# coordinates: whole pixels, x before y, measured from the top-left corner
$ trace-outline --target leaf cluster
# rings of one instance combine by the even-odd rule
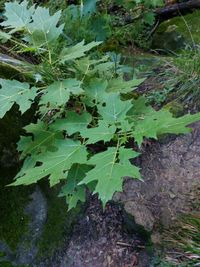
[[[16,1],[5,4],[5,20],[0,25],[9,30],[10,40],[15,41],[15,32],[20,32],[19,48],[30,51],[40,59],[40,63],[34,67],[40,78],[30,83],[24,83],[14,80],[0,79],[0,117],[1,119],[14,103],[18,104],[22,113],[29,109],[34,100],[39,104],[36,111],[37,123],[31,123],[25,127],[26,135],[21,137],[18,146],[23,162],[23,166],[15,178],[13,185],[28,185],[48,177],[51,187],[64,180],[64,185],[61,191],[61,196],[65,196],[70,209],[76,206],[77,202],[85,200],[87,188],[98,194],[104,206],[112,197],[116,191],[122,191],[123,177],[126,176],[141,179],[139,168],[131,164],[130,159],[139,156],[137,152],[127,146],[130,139],[134,139],[139,147],[145,138],[157,138],[160,134],[173,133],[186,133],[191,130],[185,126],[200,119],[200,114],[192,115],[188,114],[180,118],[173,118],[172,114],[166,110],[155,111],[152,107],[146,105],[146,100],[142,97],[135,99],[127,99],[127,94],[133,91],[144,80],[140,79],[133,79],[126,82],[123,78],[123,67],[117,62],[112,60],[109,55],[99,55],[95,51],[101,42],[94,41],[89,43],[82,41],[69,45],[68,41],[60,43],[64,29],[69,25],[60,24],[61,10],[50,16],[49,10],[43,7],[29,6],[26,0],[20,4]],[[99,145],[103,143],[103,148],[98,152]]]

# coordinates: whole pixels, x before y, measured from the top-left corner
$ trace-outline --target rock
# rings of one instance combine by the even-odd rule
[[[42,192],[38,186],[36,186],[36,190],[32,193],[31,198],[32,199],[25,209],[25,213],[29,216],[30,220],[29,221],[29,229],[25,235],[23,236],[21,241],[17,249],[16,256],[16,263],[19,265],[29,265],[35,261],[38,251],[39,247],[38,249],[37,243],[39,239],[42,234],[43,230],[47,217],[47,201]]]
[[[152,46],[152,48],[157,49],[159,49],[167,51],[178,51],[189,45],[192,46],[195,44],[198,45],[200,44],[200,22],[199,18],[200,14],[200,11],[196,11],[183,17],[176,17],[168,20],[162,23],[161,23],[153,37]]]
[[[10,260],[14,260],[14,256],[11,250],[10,251],[10,247],[4,242],[0,240],[0,251],[2,255],[0,255],[0,263],[6,261]]]
[[[22,116],[21,115],[17,105],[14,105],[9,112],[5,114],[4,118],[0,120],[0,209],[1,213],[0,220],[0,266],[13,266],[24,265],[34,267],[43,267],[50,266],[51,257],[54,253],[70,236],[73,226],[83,209],[79,207],[71,212],[67,212],[67,205],[65,199],[58,198],[58,194],[60,190],[59,186],[50,189],[47,181],[44,181],[37,186],[13,186],[7,187],[8,184],[12,183],[14,178],[20,167],[19,154],[16,150],[16,145],[23,127],[32,120],[35,110],[34,106]],[[49,258],[47,263],[46,258]]]
[[[135,217],[135,223],[144,227],[145,227],[146,230],[151,231],[155,222],[155,220],[150,210],[149,210],[144,206],[146,205],[136,203],[132,201],[129,201],[125,203],[125,208],[126,212],[127,212]]]
[[[151,235],[151,239],[153,243],[153,244],[157,245],[161,245],[162,243],[162,236],[158,233],[154,233]]]
[[[32,65],[29,63],[24,61],[18,60],[9,56],[5,54],[2,54],[0,50],[0,68],[1,78],[7,79],[11,79],[13,77],[17,80],[24,81],[25,79],[25,78],[31,81],[34,80],[35,80],[34,69],[34,65]]]
[[[0,258],[2,262],[3,261],[9,261],[13,266],[24,265],[28,265],[32,264],[35,260],[38,252],[38,245],[37,243],[42,233],[44,224],[45,224],[47,216],[47,203],[45,198],[42,192],[38,186],[36,186],[35,191],[30,195],[31,200],[28,204],[25,209],[26,214],[29,216],[29,221],[28,230],[22,236],[20,241],[17,247],[16,251],[12,251],[10,247],[6,243],[6,241],[0,241],[0,252],[4,252],[5,256]]]
[[[183,103],[178,103],[180,102],[174,100],[170,102],[165,105],[164,104],[164,108],[168,110],[172,113],[174,117],[178,117],[183,116],[185,111],[184,112],[184,107]]]
[[[169,228],[173,223],[177,216],[183,213],[187,213],[191,211],[195,203],[199,201],[200,191],[199,180],[200,176],[199,172],[200,160],[200,153],[199,149],[200,143],[200,124],[199,122],[193,125],[193,130],[190,134],[178,137],[162,144],[157,143],[151,146],[144,154],[141,158],[141,166],[144,182],[142,182],[132,179],[127,178],[124,185],[124,191],[115,195],[114,200],[124,203],[124,207],[127,212],[134,216],[136,222],[144,227],[147,231],[157,231],[160,227]]]

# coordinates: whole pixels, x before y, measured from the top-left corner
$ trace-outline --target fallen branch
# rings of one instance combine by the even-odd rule
[[[177,16],[184,15],[191,13],[195,10],[198,9],[200,9],[200,0],[189,0],[189,1],[181,3],[178,3],[160,8],[158,8],[154,11],[156,19],[155,25],[159,24],[164,21]],[[140,16],[135,17],[127,16],[127,18],[125,18],[123,26],[133,23],[133,22],[141,17],[141,13]]]
[[[156,18],[157,20],[162,21],[178,16],[187,14],[192,12],[196,9],[199,9],[200,7],[200,0],[191,0],[189,1],[175,4],[167,6],[163,8],[159,8],[155,10]]]

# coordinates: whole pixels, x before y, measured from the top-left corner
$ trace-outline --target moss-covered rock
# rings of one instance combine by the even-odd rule
[[[36,262],[36,266],[40,266],[40,262],[43,258],[47,258],[57,249],[62,246],[63,242],[71,234],[73,226],[77,219],[80,209],[75,210],[69,213],[67,211],[67,205],[64,199],[58,198],[59,188],[50,189],[47,180],[40,184],[39,193],[34,186],[7,187],[7,185],[13,182],[13,179],[20,167],[19,156],[16,150],[16,143],[19,139],[19,137],[23,130],[22,127],[33,119],[33,114],[32,109],[22,116],[21,115],[16,104],[0,121],[0,209],[1,213],[0,220],[0,267],[13,266],[27,266]],[[45,217],[42,221],[41,217],[42,202],[46,213]]]
[[[58,195],[60,191],[60,186],[55,187],[53,188],[49,188],[48,184],[43,181],[40,185],[46,197],[48,206],[47,219],[40,239],[38,245],[39,247],[38,260],[51,256],[53,252],[62,246],[64,241],[66,242],[68,236],[70,237],[73,229],[73,225],[77,222],[77,219],[80,214],[84,212],[83,205],[79,206],[79,205],[74,209],[68,212],[67,210],[68,208],[66,202],[64,198],[59,198]]]
[[[73,225],[76,223],[77,219],[81,212],[80,205],[77,209],[67,212],[67,206],[65,200],[58,197],[59,188],[49,189],[48,184],[44,182],[40,191],[45,198],[47,203],[47,217],[41,221],[41,216],[40,212],[42,204],[38,197],[32,197],[36,192],[33,187],[6,187],[7,183],[12,181],[12,175],[12,174],[1,172],[4,177],[1,177],[0,196],[0,206],[1,212],[0,223],[0,266],[9,266],[9,260],[16,266],[20,265],[28,266],[33,263],[39,266],[43,259],[47,260],[58,249],[62,247],[64,241],[66,242],[68,237],[70,237],[73,229]],[[11,176],[6,179],[5,174]],[[28,208],[30,212],[26,212]]]
[[[167,51],[178,51],[182,49],[188,45],[200,44],[200,11],[196,11],[183,17],[176,17],[168,20],[162,23],[161,23],[153,37],[152,47],[155,49],[161,49]]]
[[[30,192],[29,188],[21,188],[6,187],[10,180],[11,179],[6,179],[5,175],[4,177],[0,177],[0,208],[1,212],[0,221],[0,239],[7,243],[11,249],[15,250],[22,236],[27,230],[28,216],[24,215],[24,210],[25,206],[29,200],[29,196]],[[1,172],[2,175],[5,174]]]
[[[0,77],[4,79],[14,79],[22,81],[31,81],[36,80],[35,76],[34,75],[34,70],[35,66],[25,61],[19,60],[16,59],[5,54],[1,53],[1,48],[0,51]]]
[[[169,110],[173,115],[175,117],[179,117],[183,115],[185,110],[184,105],[180,103],[179,103],[176,101],[172,101],[168,103],[164,106],[164,108]]]

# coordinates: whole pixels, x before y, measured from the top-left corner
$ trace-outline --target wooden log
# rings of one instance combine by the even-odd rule
[[[156,18],[157,20],[162,21],[178,16],[193,12],[195,9],[199,9],[200,7],[200,0],[188,0],[190,1],[179,3],[178,3],[164,7],[165,8],[158,8],[155,10]]]

